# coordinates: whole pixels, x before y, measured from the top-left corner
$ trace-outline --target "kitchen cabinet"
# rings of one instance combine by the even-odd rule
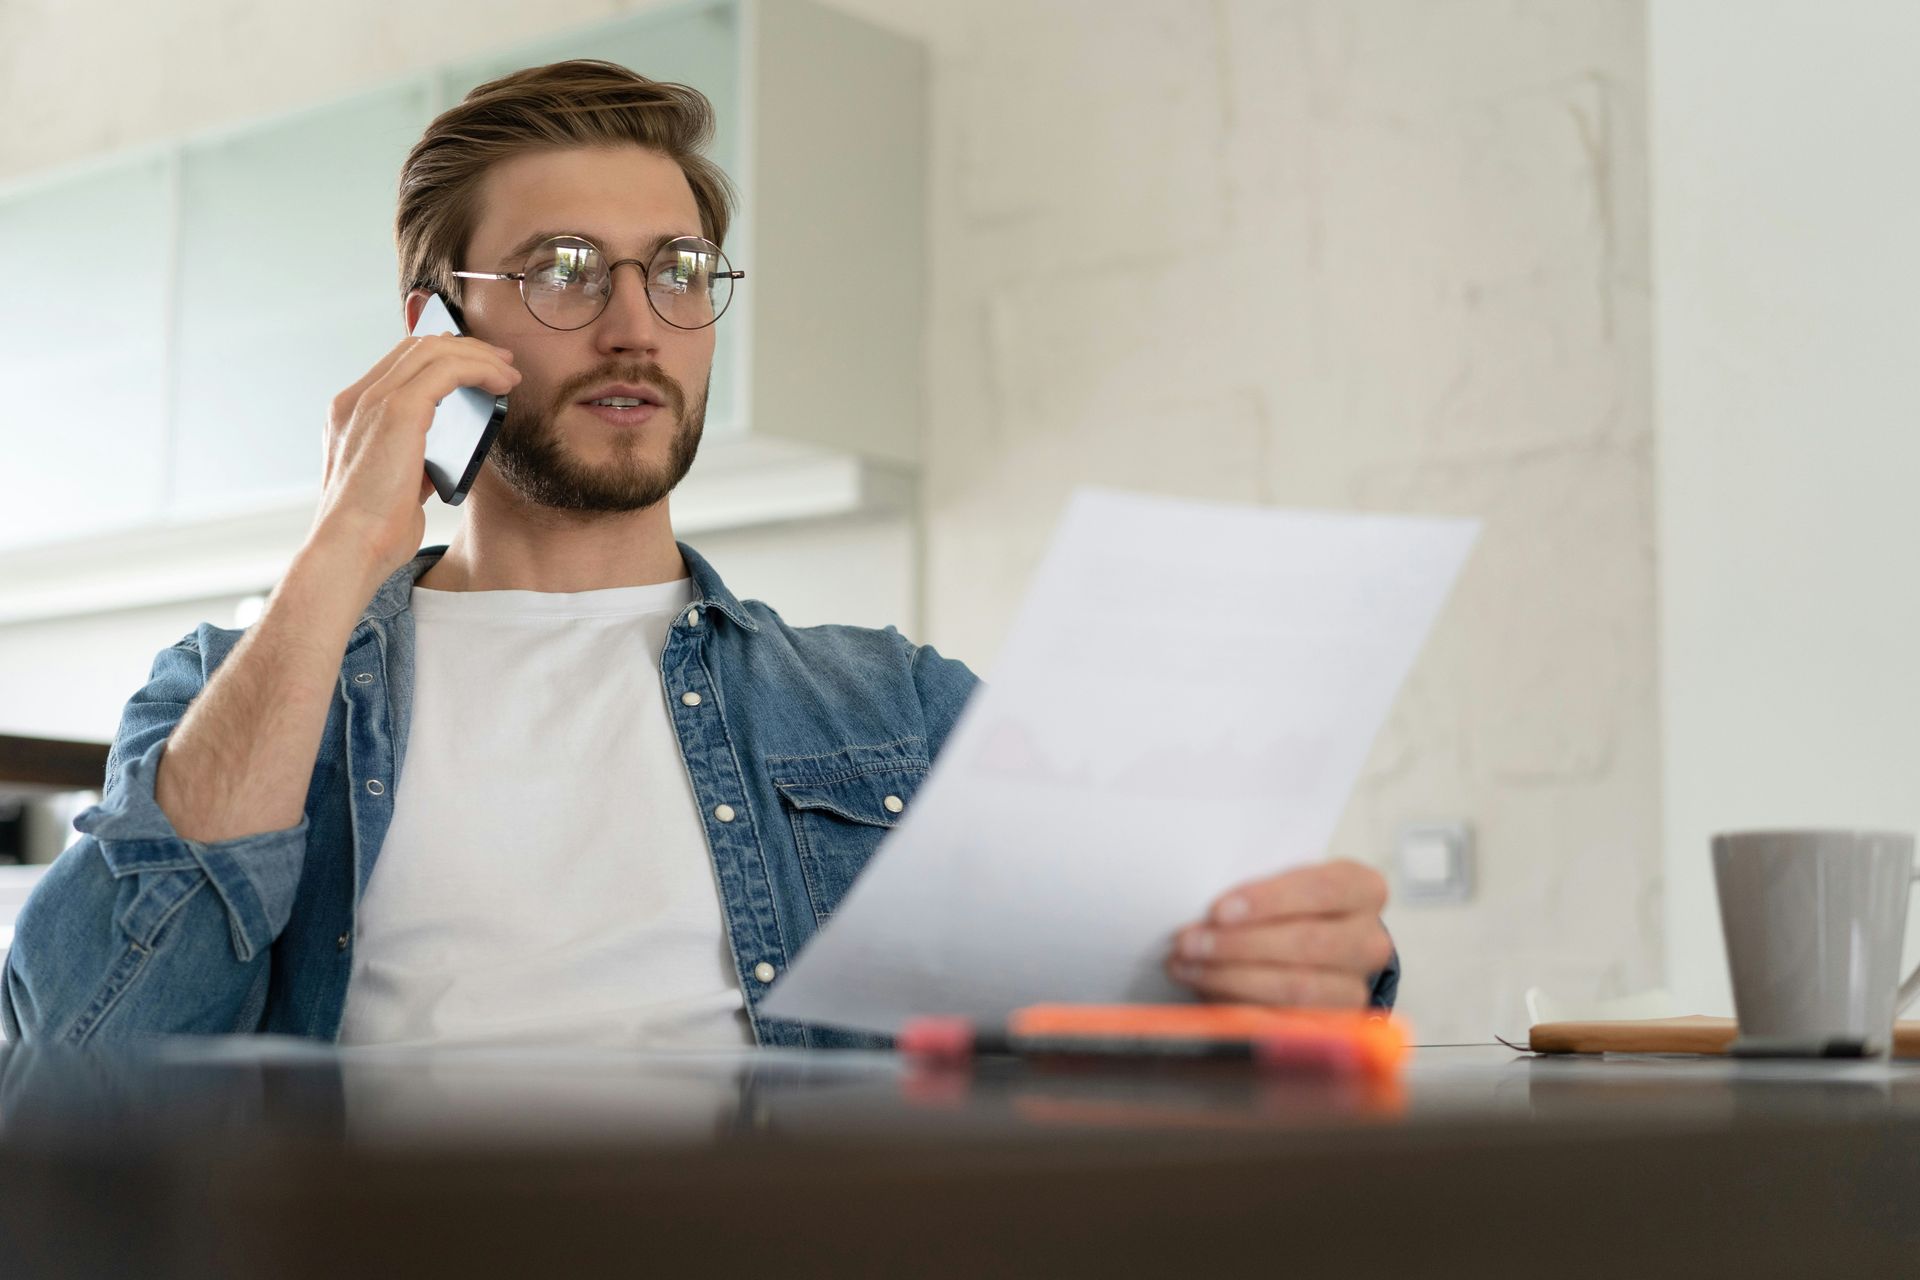
[[[391,223],[398,166],[433,114],[480,82],[515,68],[571,57],[599,57],[700,88],[714,103],[718,127],[712,150],[741,197],[726,249],[746,278],[720,324],[702,457],[674,502],[678,524],[697,529],[897,508],[911,500],[921,427],[924,240],[925,61],[913,42],[807,0],[702,0],[627,15],[460,63],[428,67],[402,81],[293,114],[183,139],[146,155],[0,192],[0,256],[33,283],[0,290],[0,371],[13,389],[0,430],[12,502],[0,511],[0,622],[125,602],[137,583],[174,582],[201,594],[264,589],[304,535],[317,494],[326,406],[402,334]],[[430,541],[447,538],[461,515],[430,500]],[[111,283],[90,298],[66,286],[76,278]],[[100,577],[100,590],[74,586],[74,568]],[[8,598],[10,584],[32,583],[33,597]]]
[[[176,338],[169,516],[185,520],[311,497],[318,479],[327,406],[404,334],[391,245],[395,179],[405,155],[431,118],[429,87],[412,82],[273,123],[192,142],[181,148],[175,311]]]
[[[138,525],[159,517],[165,496],[167,368],[168,242],[174,171],[172,156],[162,151],[99,163],[53,184],[0,193],[0,262],[6,263],[0,297],[0,399],[0,546],[79,537]]]

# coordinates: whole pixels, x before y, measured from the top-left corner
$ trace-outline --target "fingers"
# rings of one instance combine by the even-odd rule
[[[459,387],[476,386],[498,395],[509,393],[522,377],[503,350],[475,339],[440,336],[413,340],[416,347],[404,354],[365,393],[387,400],[438,402]]]
[[[1170,974],[1209,1000],[1303,1008],[1355,1009],[1367,1006],[1372,992],[1364,975],[1327,969],[1233,964],[1201,965],[1177,962],[1170,966]]]
[[[336,395],[332,404],[332,421],[337,425],[343,425],[350,418],[368,389],[408,358],[418,354],[422,339],[409,337],[400,341],[359,379]]]
[[[420,370],[448,353],[459,352],[473,358],[486,358],[511,368],[511,351],[469,337],[434,336],[403,339],[353,384],[339,393],[333,401],[331,419],[337,425],[344,425],[370,391],[385,397]]]
[[[417,340],[406,339],[398,343],[356,382],[338,394],[335,403],[338,408],[343,402],[348,414],[367,388],[386,374],[413,350]]]
[[[1182,931],[1176,939],[1175,957],[1184,962],[1218,965],[1256,964],[1333,969],[1368,974],[1383,969],[1393,953],[1392,940],[1377,918],[1368,914],[1342,917],[1308,917],[1280,923],[1233,927],[1195,926]]]
[[[1338,860],[1292,870],[1238,887],[1215,901],[1208,914],[1209,922],[1219,925],[1236,925],[1301,916],[1377,915],[1388,901],[1386,879],[1371,867],[1349,860]]]
[[[439,335],[407,338],[395,346],[360,379],[335,397],[324,438],[322,468],[323,486],[330,494],[337,484],[352,484],[356,496],[347,506],[377,520],[402,506],[404,494],[418,487],[417,506],[433,491],[430,480],[419,470],[426,432],[432,421],[434,406],[459,387],[474,386],[496,395],[508,393],[522,381],[510,351],[468,336]],[[371,481],[345,479],[347,473],[377,477]]]
[[[1301,868],[1239,886],[1214,902],[1204,921],[1180,931],[1168,961],[1168,973],[1207,999],[1298,1007],[1357,1008],[1369,1004],[1371,975],[1386,967],[1393,953],[1391,940],[1377,917],[1387,901],[1387,882],[1377,871],[1357,862],[1342,860]]]

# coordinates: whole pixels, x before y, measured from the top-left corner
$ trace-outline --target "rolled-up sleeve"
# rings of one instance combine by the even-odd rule
[[[211,674],[194,635],[158,655],[147,683],[128,703],[109,754],[102,800],[74,820],[80,836],[51,866],[20,913],[0,990],[0,1022],[10,1039],[77,1043],[147,1033],[249,1031],[264,1001],[270,947],[290,916],[305,856],[307,819],[288,829],[211,843],[181,838],[155,799],[155,782],[168,737]]]

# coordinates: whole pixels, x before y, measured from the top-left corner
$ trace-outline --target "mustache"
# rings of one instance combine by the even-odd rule
[[[571,404],[584,392],[609,382],[642,383],[658,387],[676,419],[684,419],[686,400],[684,388],[657,364],[647,362],[615,361],[568,379],[555,391],[550,410],[555,413]]]

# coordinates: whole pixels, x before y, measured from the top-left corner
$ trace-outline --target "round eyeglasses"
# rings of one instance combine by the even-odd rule
[[[540,323],[557,330],[576,330],[592,323],[606,308],[613,290],[614,269],[630,262],[644,272],[648,305],[663,322],[678,329],[695,330],[714,324],[730,303],[734,281],[744,279],[745,272],[733,270],[718,244],[697,236],[683,236],[663,243],[645,263],[638,259],[608,260],[598,246],[581,236],[563,235],[548,239],[530,250],[521,271],[505,273],[454,271],[450,274],[463,279],[517,281],[526,307]]]

